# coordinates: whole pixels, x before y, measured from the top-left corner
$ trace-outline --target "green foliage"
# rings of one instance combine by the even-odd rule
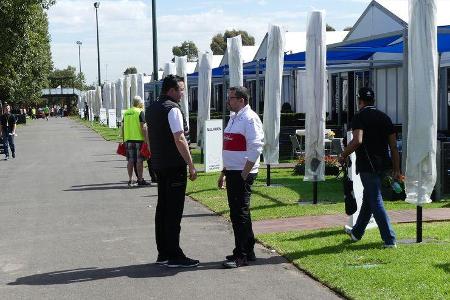
[[[336,29],[331,26],[332,25],[326,24],[326,31],[336,31]]]
[[[349,27],[346,27],[342,30],[345,31],[351,31],[353,27],[351,26],[347,26]]]
[[[212,38],[212,43],[211,41],[210,47],[213,52],[214,55],[222,55],[224,54],[227,47],[227,38],[231,38],[236,36],[241,35],[242,39],[242,42],[243,46],[254,46],[255,44],[255,38],[248,33],[247,31],[242,30],[238,30],[232,29],[234,30],[226,30],[222,35],[221,33],[217,34]]]
[[[172,48],[172,52],[174,56],[187,56],[187,60],[190,62],[196,61],[198,58],[198,49],[194,42],[192,41],[185,41],[180,45],[182,46],[175,46]]]
[[[43,10],[50,7],[56,1],[30,0],[1,0],[0,6],[0,100],[6,100],[19,105],[27,103],[35,103],[39,100],[41,91],[47,84],[47,77],[51,70],[52,66],[50,47],[50,37],[48,33],[48,21],[46,12]]]
[[[80,90],[84,90],[87,88],[85,80],[84,73],[77,73],[76,68],[72,66],[69,66],[65,69],[56,69],[51,72],[49,76],[49,85],[52,89],[60,86],[64,88],[75,88]]]
[[[138,73],[137,68],[133,66],[132,67],[128,67],[124,72],[123,74],[125,75],[136,74]]]

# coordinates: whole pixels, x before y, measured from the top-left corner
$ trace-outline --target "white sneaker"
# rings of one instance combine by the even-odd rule
[[[354,236],[352,232],[352,227],[351,227],[347,225],[345,225],[344,228],[345,233],[347,233],[350,237],[352,241],[359,241],[359,239]]]
[[[388,248],[397,248],[397,246],[394,242],[394,244],[385,244],[384,243],[383,248],[387,249]]]

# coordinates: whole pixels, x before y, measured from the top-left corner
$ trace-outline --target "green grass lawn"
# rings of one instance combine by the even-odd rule
[[[397,249],[382,249],[382,245],[378,230],[368,230],[362,241],[352,243],[342,229],[334,229],[318,231],[293,232],[258,235],[258,239],[267,246],[276,250],[299,267],[323,283],[351,299],[450,299],[450,222],[439,222],[435,223],[424,223],[424,239],[428,239],[427,243],[417,244],[399,244]],[[399,240],[415,239],[415,224],[393,225]]]
[[[98,122],[93,122],[87,121],[78,117],[72,117],[70,118],[92,129],[105,139],[105,140],[110,141],[118,141],[116,142],[122,141],[122,139],[119,135],[119,128],[110,128],[106,125],[102,125]]]
[[[252,217],[253,220],[258,220],[313,215],[333,214],[344,213],[344,209],[342,185],[340,179],[336,179],[332,176],[328,176],[326,181],[318,183],[318,205],[313,205],[309,204],[299,205],[297,200],[307,201],[312,199],[312,183],[304,182],[302,176],[294,176],[291,169],[272,169],[271,175],[273,187],[266,187],[266,169],[260,169],[259,175],[252,188],[253,192],[251,201]],[[217,190],[217,183],[218,173],[200,173],[198,179],[194,182],[188,182],[187,194],[191,197],[207,206],[212,210],[228,218],[229,210],[226,198],[226,190]],[[403,201],[396,201],[394,202],[386,201],[385,205],[388,210],[411,209],[416,207]],[[450,207],[450,198],[445,200],[427,205],[424,208]]]

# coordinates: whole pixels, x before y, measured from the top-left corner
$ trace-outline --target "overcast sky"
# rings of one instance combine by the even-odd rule
[[[179,0],[163,1],[159,0],[157,6],[159,65],[161,67],[172,58],[171,48],[175,45],[179,45],[185,40],[193,40],[201,52],[208,50],[212,36],[227,29],[240,29],[245,30],[255,37],[257,46],[267,31],[269,23],[282,25],[287,31],[305,31],[307,13],[313,9],[326,10],[326,22],[339,30],[354,24],[371,0],[234,0],[208,1],[204,0],[194,1]],[[152,70],[151,0],[102,0],[98,11],[99,17],[101,71],[102,80],[117,80],[128,66],[136,66],[139,72],[150,74]],[[81,54],[82,71],[86,74],[88,84],[97,80],[97,62],[94,0],[59,0],[48,10],[53,61],[56,68],[64,68],[71,64],[78,69],[78,48],[76,41],[82,41]]]

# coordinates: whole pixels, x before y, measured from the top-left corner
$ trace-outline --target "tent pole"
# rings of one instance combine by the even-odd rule
[[[201,149],[201,153],[200,162],[202,165],[204,162],[204,156],[203,147],[199,148]]]
[[[314,182],[313,180],[313,204],[317,204],[318,202],[318,177],[319,176],[315,175],[313,177]]]
[[[260,65],[259,58],[256,62],[256,86],[255,105],[255,110],[258,115],[260,112],[260,78],[259,73]]]
[[[271,182],[270,174],[271,170],[271,166],[269,163],[267,166],[267,174],[266,185],[269,186],[270,186]]]
[[[318,200],[318,183],[319,182],[315,181],[313,183],[313,204],[317,204]]]
[[[417,206],[417,212],[416,229],[416,241],[417,243],[421,243],[422,241],[422,206]]]

